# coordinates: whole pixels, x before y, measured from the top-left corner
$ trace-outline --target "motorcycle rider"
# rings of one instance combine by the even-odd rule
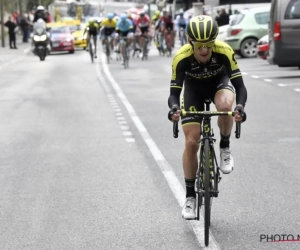
[[[33,21],[34,23],[38,21],[38,19],[43,19],[47,24],[48,20],[47,16],[45,12],[45,8],[42,6],[38,6],[34,15],[34,21]]]

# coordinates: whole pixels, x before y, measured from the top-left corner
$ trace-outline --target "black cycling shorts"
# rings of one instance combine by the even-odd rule
[[[96,37],[97,35],[97,31],[95,30],[90,30],[89,32],[89,36],[91,36]]]
[[[234,87],[231,84],[227,75],[215,78],[203,81],[199,86],[199,82],[195,82],[197,80],[186,77],[183,96],[181,109],[188,111],[204,111],[204,103],[205,99],[210,99],[213,103],[215,95],[218,91],[226,89],[234,93],[235,93]],[[191,116],[186,116],[181,119],[182,125],[189,123],[202,123],[202,116],[197,117]]]
[[[115,32],[115,28],[105,28],[101,31],[103,32],[102,35],[106,36],[104,37],[110,36]]]
[[[120,36],[123,37],[127,37],[130,31],[130,30],[126,31],[120,31]]]
[[[148,32],[149,32],[149,26],[145,26],[147,27],[142,27],[140,28],[141,32],[143,35]]]

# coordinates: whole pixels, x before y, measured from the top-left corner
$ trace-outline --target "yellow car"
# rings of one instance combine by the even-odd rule
[[[79,26],[81,27],[76,30],[72,32],[73,38],[74,36],[74,41],[75,47],[77,47],[85,49],[87,46],[87,32],[83,37],[85,26],[86,28],[87,24],[82,24]]]

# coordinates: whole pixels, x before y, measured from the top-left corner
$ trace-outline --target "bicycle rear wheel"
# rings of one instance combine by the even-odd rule
[[[90,41],[89,46],[89,51],[91,58],[91,62],[93,63],[94,62],[94,58],[93,47]]]
[[[110,44],[108,40],[106,40],[106,52],[107,62],[109,65],[110,61]]]
[[[204,143],[204,159],[205,161],[203,167],[204,165],[204,172],[205,176],[204,181],[204,186],[205,190],[204,197],[204,213],[205,241],[205,245],[208,246],[209,242],[209,231],[211,215],[211,201],[210,190],[211,192],[210,183],[210,178],[211,180],[210,173],[210,148],[209,141],[207,138]]]

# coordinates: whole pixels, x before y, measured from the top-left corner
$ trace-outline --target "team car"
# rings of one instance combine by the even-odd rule
[[[50,43],[51,51],[49,52],[60,52],[67,51],[72,54],[75,52],[74,38],[69,27],[63,23],[51,23],[48,25],[50,36]]]

